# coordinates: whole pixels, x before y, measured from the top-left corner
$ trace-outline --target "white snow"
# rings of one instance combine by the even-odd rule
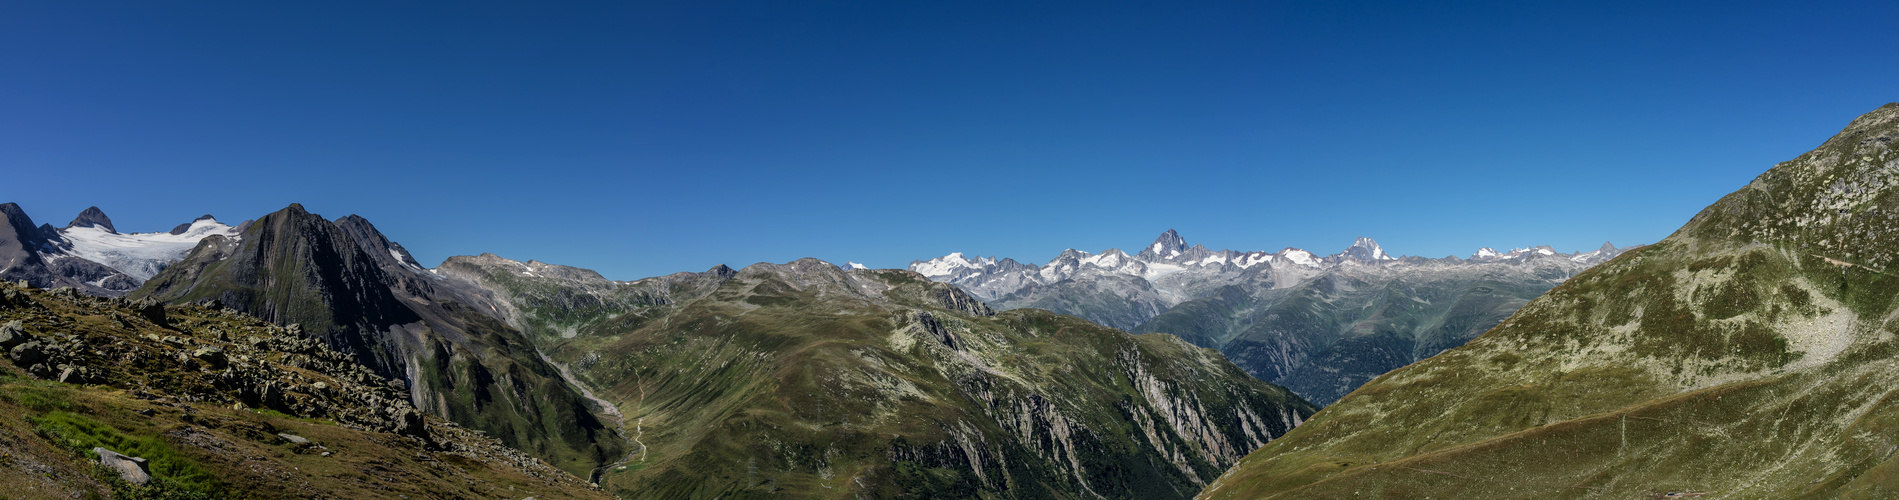
[[[1310,267],[1321,267],[1321,263],[1316,259],[1312,253],[1301,249],[1289,249],[1282,251],[1283,256],[1295,264]]]
[[[984,259],[973,261],[967,258],[959,251],[912,266],[912,270],[927,277],[950,276],[956,269],[969,268],[980,268],[979,262]]]
[[[850,269],[868,269],[868,267],[862,264],[854,262],[846,262]]]
[[[167,232],[116,234],[95,226],[69,228],[60,230],[63,239],[71,244],[68,254],[106,265],[140,280],[147,280],[168,265],[181,259],[204,238],[213,235],[237,236],[236,229],[209,218],[194,221],[183,234],[174,235]]]

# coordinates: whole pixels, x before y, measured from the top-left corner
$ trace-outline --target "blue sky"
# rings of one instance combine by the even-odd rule
[[[1477,248],[1551,244],[1565,251],[1660,240],[1706,205],[1768,168],[1817,145],[1857,115],[1899,98],[1899,2],[1705,3],[1340,2],[1130,3],[1076,2],[693,2],[636,3],[401,2],[264,5],[284,2],[6,2],[0,22],[0,201],[19,201],[37,220],[62,224],[88,205],[99,205],[126,231],[163,230],[207,212],[234,223],[297,202],[326,217],[363,214],[429,266],[450,255],[486,252],[591,268],[617,279],[810,256],[890,268],[954,251],[1042,262],[1063,249],[1138,248],[1169,227],[1214,249],[1336,251],[1364,234],[1398,255],[1467,255]]]

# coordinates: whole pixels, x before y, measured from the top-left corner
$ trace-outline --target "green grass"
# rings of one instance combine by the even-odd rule
[[[155,436],[128,433],[83,415],[65,411],[54,411],[28,418],[36,433],[50,442],[96,461],[98,457],[91,449],[101,447],[123,454],[147,459],[153,482],[141,494],[151,498],[211,498],[219,496],[224,487],[214,475]]]

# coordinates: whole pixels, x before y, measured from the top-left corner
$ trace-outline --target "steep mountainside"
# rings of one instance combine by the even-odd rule
[[[958,254],[911,264],[910,268],[937,281],[957,284],[1005,309],[1036,308],[1074,315],[1131,331],[1172,333],[1200,346],[1218,349],[1253,376],[1288,387],[1314,403],[1328,404],[1372,377],[1471,340],[1538,295],[1575,274],[1625,251],[1607,243],[1594,251],[1561,255],[1547,246],[1500,252],[1485,247],[1467,259],[1394,257],[1369,238],[1360,238],[1342,252],[1322,257],[1293,247],[1274,253],[1212,250],[1188,243],[1171,229],[1133,257],[1113,249],[1098,255],[1068,249],[1045,266],[1025,265],[1009,259],[970,259]]]
[[[417,407],[498,437],[509,444],[576,474],[583,474],[621,454],[625,444],[606,423],[593,414],[590,401],[539,355],[524,335],[494,318],[492,302],[457,288],[457,283],[421,269],[400,246],[388,241],[363,218],[352,216],[329,222],[294,205],[251,223],[239,237],[209,236],[186,258],[153,278],[131,296],[182,304],[214,301],[281,325],[298,325],[373,369],[380,376],[400,381]]]
[[[1288,436],[1256,452],[1206,493],[1211,498],[1300,498],[1362,496],[1528,498],[1532,497],[1889,498],[1899,492],[1899,464],[1890,459],[1899,447],[1899,322],[1899,282],[1894,235],[1899,223],[1899,104],[1889,104],[1860,117],[1817,149],[1781,164],[1704,210],[1668,239],[1585,272],[1530,303],[1507,321],[1467,345],[1385,375],[1352,393]]]
[[[624,414],[627,437],[643,446],[599,478],[607,491],[638,497],[854,497],[1162,498],[1191,496],[1236,458],[1300,423],[1315,408],[1282,389],[1251,378],[1216,353],[1165,335],[1133,335],[1036,309],[996,313],[963,291],[903,270],[847,270],[816,260],[681,274],[632,282],[611,282],[583,270],[483,256],[451,259],[439,271],[480,285],[515,311],[510,315],[563,362]]]
[[[213,235],[233,236],[239,232],[207,215],[166,232],[120,234],[105,213],[96,207],[89,207],[64,228],[55,228],[49,224],[37,226],[17,204],[0,204],[0,251],[0,279],[25,281],[39,287],[68,286],[94,296],[120,296],[134,289],[166,266],[178,261],[204,238]]]
[[[480,434],[418,412],[398,389],[315,338],[225,309],[85,297],[69,289],[46,291],[0,282],[0,346],[10,359],[0,363],[0,497],[30,499],[105,498],[513,498],[537,495],[543,498],[607,498],[585,482]],[[93,464],[114,452],[144,459],[144,484]]]

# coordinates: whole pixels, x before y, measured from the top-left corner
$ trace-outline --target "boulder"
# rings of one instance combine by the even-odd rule
[[[310,443],[309,439],[296,435],[281,433],[277,434],[277,436],[294,445],[305,445]]]
[[[99,457],[100,463],[118,472],[121,478],[130,483],[141,486],[148,484],[152,480],[146,458],[131,457],[100,447],[96,447],[92,449]]]
[[[47,359],[49,349],[42,341],[31,340],[14,346],[9,352],[9,357],[17,366],[31,366]]]
[[[215,369],[223,367],[226,363],[227,359],[222,349],[215,347],[205,347],[193,351],[191,356],[202,362],[207,366]]]
[[[30,335],[25,332],[21,321],[15,320],[0,326],[0,350],[9,350],[32,339]]]
[[[163,326],[168,326],[166,312],[162,303],[152,299],[147,298],[138,301],[135,306],[136,312],[142,317],[156,325]]]

